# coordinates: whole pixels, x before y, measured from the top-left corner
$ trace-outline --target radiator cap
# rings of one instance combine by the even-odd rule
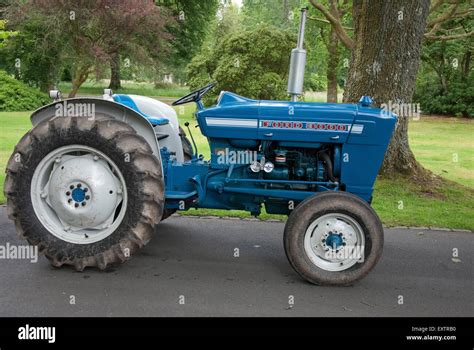
[[[371,97],[369,96],[362,96],[359,101],[360,106],[369,107],[373,104],[373,101]]]

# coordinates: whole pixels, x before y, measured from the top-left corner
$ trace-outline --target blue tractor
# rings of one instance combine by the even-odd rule
[[[176,101],[174,105],[192,102],[197,104],[196,120],[201,132],[210,141],[210,159],[204,159],[179,126],[177,115],[172,107],[150,98],[131,95],[115,95],[107,89],[102,98],[80,98],[61,100],[57,92],[51,92],[56,101],[32,113],[33,127],[18,143],[7,165],[5,189],[9,217],[14,220],[18,233],[47,257],[54,266],[71,265],[80,271],[87,267],[103,268],[127,261],[131,255],[150,241],[160,222],[175,212],[195,208],[244,210],[258,216],[264,206],[267,213],[288,215],[284,233],[284,247],[290,263],[303,278],[312,283],[323,285],[348,285],[366,275],[380,258],[383,246],[383,225],[370,205],[375,180],[397,120],[392,113],[372,107],[370,97],[362,97],[358,104],[300,103],[297,98],[302,92],[306,51],[302,48],[306,10],[303,9],[298,46],[292,53],[288,91],[292,101],[257,101],[228,92],[221,92],[216,104],[205,109],[201,97],[216,85],[211,84]]]

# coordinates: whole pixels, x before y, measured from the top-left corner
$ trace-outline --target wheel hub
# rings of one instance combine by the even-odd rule
[[[117,166],[108,156],[96,149],[82,145],[69,145],[54,150],[42,159],[35,170],[31,183],[31,197],[34,210],[37,217],[43,226],[53,235],[67,242],[78,244],[91,244],[102,240],[114,232],[122,222],[126,212],[128,199],[126,183],[120,170]]]
[[[86,191],[78,187],[77,187],[73,189],[71,196],[71,198],[74,202],[81,203],[85,202],[86,198]],[[65,194],[68,195],[69,191]],[[74,185],[70,185],[73,187],[74,187]],[[76,185],[79,186],[80,184]]]
[[[48,194],[47,203],[55,212],[66,228],[104,228],[112,223],[115,210],[122,197],[120,185],[117,179],[106,162],[90,155],[82,156],[64,156],[56,160],[56,164],[51,174],[49,181],[45,187]]]
[[[352,218],[344,214],[336,213],[330,213],[322,216],[316,219],[308,228],[305,234],[304,244],[306,254],[313,264],[327,271],[341,271],[349,268],[360,261],[365,243],[363,231],[359,224]]]
[[[331,248],[336,250],[341,247],[343,246],[343,241],[342,234],[340,234],[330,233],[326,239],[325,241],[325,245]]]

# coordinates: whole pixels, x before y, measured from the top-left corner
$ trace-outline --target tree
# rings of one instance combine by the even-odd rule
[[[421,105],[422,110],[426,113],[447,114],[468,117],[474,117],[474,83],[472,65],[472,53],[474,49],[474,37],[471,33],[474,26],[474,10],[468,2],[464,3],[441,4],[436,7],[432,6],[430,17],[428,20],[427,31],[421,57],[422,63],[415,93],[415,98]],[[448,19],[446,14],[453,14]],[[451,40],[445,40],[448,36]]]
[[[241,19],[237,8],[231,4],[220,3],[218,10],[218,15],[215,17],[210,25],[210,29],[202,44],[201,48],[198,54],[194,56],[190,63],[186,66],[186,72],[190,88],[197,88],[207,84],[214,79],[212,76],[217,66],[217,62],[213,57],[218,48],[227,37],[239,33],[242,29]],[[210,101],[213,97],[206,96],[205,101]]]
[[[164,9],[155,5],[153,1],[147,0],[134,1],[130,0],[82,0],[78,1],[68,0],[59,1],[51,0],[27,0],[25,1],[15,1],[9,9],[9,17],[14,27],[25,33],[29,33],[29,26],[33,19],[44,32],[49,34],[42,37],[42,43],[48,44],[48,35],[55,44],[55,48],[60,49],[58,62],[63,63],[70,62],[74,69],[72,87],[70,97],[75,96],[79,88],[95,70],[99,70],[121,49],[133,52],[136,58],[148,58],[163,55],[167,48],[167,42],[172,37],[166,32],[165,27],[171,20],[168,12]]]
[[[79,40],[72,43],[73,51],[81,54],[82,60],[76,66],[76,71],[73,80],[73,88],[70,95],[74,96],[81,85],[93,71],[98,62],[112,61],[118,66],[120,59],[118,53],[122,50],[133,53],[138,62],[142,58],[142,62],[151,57],[162,55],[167,46],[166,41],[171,39],[171,35],[167,34],[165,28],[170,21],[170,17],[164,9],[156,6],[152,1],[144,0],[140,1],[124,0],[119,1],[101,0],[79,5],[76,10],[80,17],[71,28],[71,34],[76,34]]]
[[[9,73],[28,84],[39,88],[44,92],[51,90],[55,85],[59,74],[61,58],[60,53],[63,48],[64,43],[61,39],[61,33],[60,29],[47,25],[42,14],[36,11],[31,11],[27,13],[21,12],[20,3],[14,3],[7,9],[6,14],[9,20],[5,23],[9,30],[15,29],[16,33],[15,37],[10,39],[2,49],[0,57],[2,67]]]
[[[201,0],[197,1],[181,0],[160,0],[156,2],[162,4],[171,10],[173,15],[177,21],[167,29],[173,34],[172,47],[172,54],[168,56],[171,58],[165,62],[167,65],[173,68],[177,75],[184,79],[184,68],[198,52],[216,15],[219,2],[218,0]]]
[[[109,88],[115,90],[121,89],[122,88],[121,83],[120,66],[121,62],[121,57],[118,49],[116,52],[112,52],[110,55],[110,68],[111,74]]]
[[[397,0],[386,1],[370,0],[353,0],[352,13],[354,25],[354,33],[353,38],[349,35],[340,17],[335,11],[331,11],[317,0],[310,0],[311,4],[323,14],[326,20],[330,22],[342,44],[353,51],[344,94],[344,102],[357,102],[362,95],[371,95],[378,106],[391,102],[397,104],[411,104],[413,95],[420,58],[423,39],[435,39],[434,33],[440,28],[435,24],[445,22],[444,14],[428,22],[428,29],[431,25],[437,28],[433,31],[432,27],[426,34],[427,22],[430,9],[430,0],[411,1]],[[409,146],[408,137],[408,116],[401,114],[394,135],[388,149],[382,168],[382,173],[400,173],[412,175],[419,173],[424,173],[424,169],[416,160]],[[448,2],[456,4],[462,0],[438,0],[431,8],[431,12],[437,7]],[[333,8],[336,4],[336,0],[328,0],[328,7]],[[449,12],[449,16],[456,16],[457,5]],[[454,37],[446,35],[439,40],[448,40]]]
[[[444,41],[433,43],[435,45],[426,45],[423,49],[422,63],[413,100],[419,102],[424,114],[437,114],[454,115],[460,117],[474,118],[474,71],[472,68],[472,45],[467,45],[462,41],[455,40],[453,41]]]
[[[300,6],[301,0],[268,0],[262,1],[248,0],[244,0],[242,9],[243,19],[243,24],[246,28],[253,29],[259,25],[264,23],[282,29],[286,29],[293,26],[293,20]]]
[[[198,1],[178,0],[154,0],[155,4],[160,7],[168,9],[170,14],[175,20],[169,23],[166,27],[166,31],[171,34],[170,51],[165,57],[159,57],[158,61],[149,62],[152,64],[153,77],[157,84],[160,79],[160,74],[164,68],[172,71],[181,79],[184,75],[184,69],[201,46],[202,42],[206,35],[209,24],[216,13],[218,0],[202,0]],[[109,62],[111,75],[109,88],[116,90],[121,88],[121,57],[128,57],[133,56],[133,50],[127,50],[127,45],[119,45],[123,43],[120,38],[112,37],[116,41],[115,45],[116,51],[111,53]]]
[[[5,13],[8,6],[10,2],[10,0],[0,0],[0,20],[3,20],[5,17]]]
[[[338,69],[340,65],[341,51],[342,50],[337,32],[335,28],[328,20],[318,17],[309,17],[309,19],[316,21],[321,25],[320,36],[328,52],[326,75],[327,81],[327,102],[337,102],[338,96]],[[329,13],[334,17],[340,19],[340,21],[344,22],[346,16],[349,12],[349,0],[344,0],[341,2],[336,2],[329,0],[327,5]],[[329,30],[323,28],[329,25]]]
[[[415,86],[421,52],[421,48],[429,7],[429,0],[413,1],[394,0],[389,2],[354,0],[353,7],[354,31],[354,43],[344,98],[345,102],[354,102],[364,95],[371,95],[378,106],[391,103],[400,105],[411,104]],[[415,158],[409,146],[408,137],[408,121],[410,116],[400,112],[398,123],[391,143],[388,148],[383,165],[383,172],[388,173],[396,172],[400,173],[413,174],[422,170]]]
[[[192,89],[203,85],[211,80],[218,81],[216,91],[227,90],[255,99],[282,99],[286,97],[286,89],[289,64],[289,54],[295,42],[295,37],[288,32],[264,25],[260,25],[256,29],[243,31],[229,35],[223,39],[221,43],[206,56],[197,56],[188,67],[189,84]],[[256,41],[260,45],[255,45]]]
[[[467,28],[465,19],[472,18],[474,11],[471,3],[461,0],[435,0],[430,8],[430,17],[427,24],[424,38],[429,41],[445,41],[474,37],[474,30],[471,26]]]

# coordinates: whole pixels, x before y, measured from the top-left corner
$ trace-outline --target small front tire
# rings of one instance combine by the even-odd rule
[[[348,193],[327,191],[310,197],[300,203],[290,215],[285,227],[284,236],[284,245],[286,254],[291,265],[300,276],[311,283],[319,285],[350,285],[367,275],[377,263],[382,253],[383,247],[383,227],[376,213],[368,204],[358,197]]]

